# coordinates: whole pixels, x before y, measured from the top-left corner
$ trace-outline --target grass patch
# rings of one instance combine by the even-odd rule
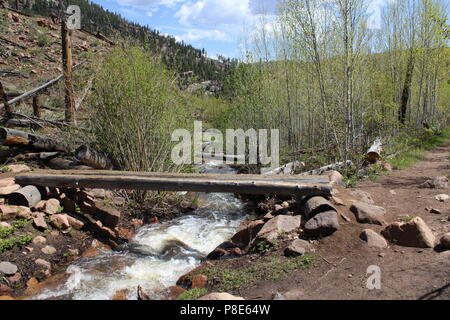
[[[226,292],[235,290],[241,287],[251,285],[261,281],[280,281],[293,272],[299,269],[305,269],[313,267],[317,256],[312,255],[308,255],[292,258],[288,258],[283,256],[269,255],[251,263],[248,267],[236,269],[228,268],[209,267],[197,272],[208,277],[208,282],[217,286],[218,290]],[[195,273],[192,277],[196,275]]]
[[[400,153],[394,158],[389,161],[394,168],[399,170],[408,168],[424,158],[425,152],[429,151],[435,147],[440,145],[444,143],[450,139],[450,129],[446,129],[441,132],[437,133],[429,130],[425,131],[419,138],[404,138],[403,147],[406,151]]]
[[[26,245],[32,241],[33,237],[30,235],[20,235],[22,236],[7,238],[9,239],[0,239],[0,253],[4,253],[3,252],[11,249],[16,245],[22,246]]]
[[[204,288],[194,288],[190,290],[185,292],[178,297],[177,300],[196,300],[199,298],[208,294],[208,290]]]
[[[404,217],[399,219],[401,223],[402,222],[407,223],[413,220],[413,218],[408,216],[409,217]]]

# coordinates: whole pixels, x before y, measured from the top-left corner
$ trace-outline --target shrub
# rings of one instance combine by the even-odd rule
[[[156,57],[150,57],[143,49],[134,47],[118,48],[107,56],[94,84],[94,92],[91,97],[93,106],[92,127],[93,139],[96,145],[111,157],[121,169],[135,171],[177,171],[181,169],[173,164],[170,158],[172,148],[171,135],[175,129],[187,127],[190,115],[177,88],[172,83],[174,79]]]

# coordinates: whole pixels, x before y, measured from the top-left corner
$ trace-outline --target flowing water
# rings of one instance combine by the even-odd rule
[[[180,276],[200,265],[203,258],[220,244],[230,238],[235,232],[241,222],[249,217],[243,208],[244,204],[231,194],[211,194],[201,194],[200,200],[201,206],[193,212],[164,223],[142,227],[131,242],[127,251],[122,252],[102,251],[102,255],[92,258],[82,258],[77,260],[66,270],[67,278],[64,283],[55,289],[46,289],[33,299],[45,299],[49,298],[98,300],[111,299],[116,292],[123,289],[129,289],[128,299],[136,299],[136,288],[140,285],[144,291],[155,299],[163,298],[162,291],[166,288],[174,285]],[[219,166],[215,161],[210,161],[203,166],[204,172],[213,173],[230,174],[235,172],[228,167]]]

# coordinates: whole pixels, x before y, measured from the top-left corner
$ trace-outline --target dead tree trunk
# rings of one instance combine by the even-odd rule
[[[98,169],[111,170],[113,169],[113,165],[109,158],[104,154],[92,149],[89,147],[83,145],[76,150],[75,155],[78,160],[84,164],[93,168]]]
[[[401,99],[399,114],[399,121],[401,124],[405,124],[408,104],[410,97],[411,88],[413,75],[414,71],[414,54],[412,51],[409,58],[406,76],[402,94]]]
[[[39,149],[47,151],[57,151],[69,153],[71,149],[70,146],[67,146],[52,139],[47,137],[39,136],[29,133],[17,130],[5,128],[0,128],[0,145],[25,145],[33,147]]]
[[[39,96],[37,95],[33,97],[33,113],[35,117],[40,118],[41,118],[41,108],[39,98]]]
[[[65,104],[66,108],[65,117],[66,122],[75,123],[75,104],[73,83],[72,74],[73,61],[72,60],[72,45],[70,36],[71,34],[70,30],[68,30],[65,19],[63,17],[61,24],[62,50],[63,72],[64,76],[65,90]]]
[[[5,111],[6,115],[7,118],[11,118],[12,114],[12,109],[8,102],[6,93],[4,90],[2,83],[0,81],[0,99],[3,103],[5,107]]]
[[[376,163],[380,157],[382,152],[383,147],[382,146],[382,141],[379,137],[373,144],[368,151],[366,157],[368,162],[372,164]]]

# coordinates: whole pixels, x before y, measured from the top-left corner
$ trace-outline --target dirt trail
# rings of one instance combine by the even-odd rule
[[[315,267],[307,271],[299,271],[282,282],[267,282],[236,292],[248,298],[270,299],[275,292],[285,293],[292,290],[297,291],[292,295],[298,299],[450,299],[450,251],[438,252],[433,249],[423,249],[402,247],[392,244],[386,249],[369,248],[359,237],[362,230],[371,229],[380,232],[384,227],[357,223],[349,208],[355,198],[350,189],[338,188],[338,196],[345,201],[346,207],[339,207],[339,211],[348,217],[353,221],[341,223],[342,228],[332,236],[321,240],[316,244],[317,252],[322,258]],[[450,190],[428,189],[420,189],[419,185],[429,179],[450,173],[450,140],[448,142],[428,153],[424,159],[408,169],[394,172],[390,175],[381,177],[377,182],[364,181],[359,185],[358,190],[369,192],[376,204],[385,208],[387,222],[391,223],[406,216],[423,218],[438,239],[445,233],[450,232],[450,203],[439,203],[434,197],[443,193],[449,194]],[[381,290],[368,290],[366,285],[368,277],[367,268],[372,265],[380,266],[381,272]],[[425,208],[434,208],[443,211],[440,215],[429,213]]]

